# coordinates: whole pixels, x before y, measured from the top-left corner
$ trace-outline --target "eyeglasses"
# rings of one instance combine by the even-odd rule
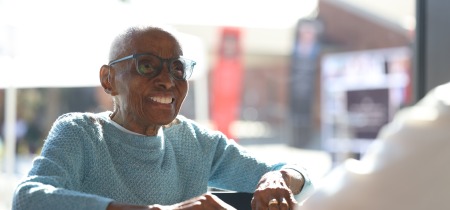
[[[123,61],[130,59],[134,59],[137,72],[142,76],[149,78],[154,78],[162,71],[163,65],[166,61],[168,63],[169,71],[171,77],[177,80],[187,80],[191,76],[193,69],[196,64],[196,62],[192,60],[182,57],[176,58],[164,59],[156,55],[149,53],[141,53],[139,54],[134,54],[118,59],[109,62],[109,66],[117,63]]]

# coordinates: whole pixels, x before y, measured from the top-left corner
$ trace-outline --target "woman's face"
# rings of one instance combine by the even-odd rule
[[[175,80],[170,76],[167,62],[163,64],[161,72],[156,76],[152,78],[143,77],[136,71],[136,63],[133,58],[116,64],[112,68],[117,68],[115,75],[116,102],[118,110],[116,116],[120,124],[130,130],[140,133],[146,133],[149,127],[156,126],[166,125],[172,122],[176,117],[187,94],[188,88],[188,82],[185,80]],[[164,59],[177,58],[182,54],[179,43],[171,36],[165,32],[161,31],[153,31],[142,34],[136,35],[127,48],[128,54],[123,56],[140,53],[151,53]]]

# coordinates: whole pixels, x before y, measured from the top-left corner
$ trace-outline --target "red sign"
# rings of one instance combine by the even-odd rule
[[[241,30],[238,28],[233,28],[227,27],[221,29],[221,36],[218,49],[217,61],[212,72],[212,80],[211,87],[212,85],[211,104],[211,117],[212,121],[218,130],[222,132],[230,138],[235,139],[230,129],[233,122],[237,120],[239,117],[241,101],[242,79],[243,71],[242,64],[241,41]]]

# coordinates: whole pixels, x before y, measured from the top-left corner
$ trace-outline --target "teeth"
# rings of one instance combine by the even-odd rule
[[[172,102],[172,98],[170,97],[151,97],[151,101],[152,100],[159,103],[166,104],[170,104]]]

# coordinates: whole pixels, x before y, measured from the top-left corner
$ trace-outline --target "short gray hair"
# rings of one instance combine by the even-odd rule
[[[118,58],[118,56],[128,56],[124,54],[129,51],[130,51],[129,46],[131,46],[132,42],[135,37],[146,33],[152,31],[160,31],[165,32],[170,36],[179,42],[177,38],[176,37],[177,32],[174,29],[170,28],[165,28],[157,26],[147,26],[140,25],[136,26],[133,26],[126,29],[115,38],[112,43],[110,47],[109,57],[109,61],[111,61]]]

